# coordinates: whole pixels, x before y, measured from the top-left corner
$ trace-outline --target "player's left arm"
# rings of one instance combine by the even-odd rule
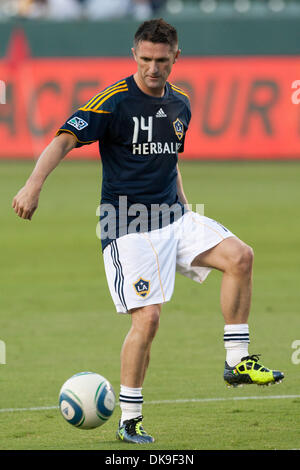
[[[177,194],[180,202],[184,205],[189,209],[190,209],[187,198],[184,192],[182,179],[181,172],[180,172],[178,164],[177,165]]]

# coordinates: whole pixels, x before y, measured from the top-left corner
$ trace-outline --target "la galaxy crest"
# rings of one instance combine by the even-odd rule
[[[176,135],[177,136],[179,140],[181,140],[184,134],[184,126],[182,122],[181,122],[178,117],[173,123],[173,125]]]
[[[136,294],[144,298],[150,293],[150,281],[148,281],[140,277],[138,281],[137,282],[133,284]]]

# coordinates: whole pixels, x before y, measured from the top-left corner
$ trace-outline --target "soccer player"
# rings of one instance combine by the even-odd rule
[[[180,55],[176,29],[160,18],[142,23],[135,34],[132,52],[137,66],[136,73],[109,86],[93,97],[63,124],[47,148],[43,151],[29,179],[13,200],[13,208],[20,217],[31,220],[38,205],[40,191],[47,176],[72,149],[94,142],[99,142],[103,171],[101,206],[101,234],[104,263],[108,284],[117,312],[131,314],[131,327],[124,341],[121,352],[120,402],[121,412],[117,438],[126,442],[150,443],[155,440],[144,430],[142,420],[143,384],[150,358],[151,345],[159,326],[162,305],[172,298],[176,271],[198,282],[202,283],[213,268],[223,273],[221,289],[221,308],[224,319],[224,344],[226,354],[224,376],[225,382],[232,386],[252,383],[262,385],[280,382],[284,373],[265,368],[258,361],[258,356],[248,354],[249,335],[248,320],[250,310],[253,252],[251,248],[219,223],[189,209],[178,165],[178,152],[183,152],[185,138],[191,116],[189,99],[185,91],[167,81],[173,67]]]

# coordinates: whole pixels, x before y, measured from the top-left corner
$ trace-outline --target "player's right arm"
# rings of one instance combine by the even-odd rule
[[[41,155],[31,175],[25,185],[18,193],[13,200],[12,206],[18,216],[30,221],[38,205],[39,197],[43,184],[47,177],[56,167],[60,162],[74,147],[78,148],[84,145],[88,145],[102,140],[105,136],[116,105],[116,97],[128,92],[128,87],[125,79],[112,85],[96,95],[70,117],[57,132],[55,137]]]
[[[38,206],[39,197],[43,185],[48,175],[57,167],[60,162],[76,145],[77,141],[74,135],[66,132],[63,132],[55,137],[45,149],[39,158],[32,173],[23,188],[21,188],[14,198],[12,204],[14,210],[19,217],[30,220]]]

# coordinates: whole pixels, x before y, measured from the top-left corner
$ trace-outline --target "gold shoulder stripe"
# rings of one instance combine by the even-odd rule
[[[126,80],[123,80],[103,90],[96,95],[90,100],[89,100],[84,107],[82,108],[91,107],[96,100],[103,95],[111,90],[116,88],[123,84],[126,84]]]
[[[188,94],[186,93],[181,89],[177,87],[172,84],[170,84],[172,89],[185,96],[188,98],[189,98]]]
[[[113,89],[115,89],[123,84],[123,82],[124,82],[125,85],[126,83],[127,82],[123,81],[120,85],[119,83],[110,87],[99,93],[90,100],[84,107],[84,108],[88,108],[94,105],[97,101],[100,98]]]
[[[125,80],[121,82],[116,84],[115,85],[110,87],[106,89],[102,92],[97,95],[96,99],[94,99],[92,105],[96,104],[97,100],[103,96],[111,91],[120,87],[128,86],[127,85],[127,84]]]
[[[184,92],[183,91],[173,87],[172,85],[171,87],[172,89],[177,92],[187,97],[188,98],[190,97]]]
[[[111,114],[111,111],[99,110],[95,110],[91,108],[84,109],[86,108],[84,107],[77,109],[80,110],[85,111],[89,111],[97,113],[107,114]]]
[[[126,80],[122,80],[122,81],[115,83],[117,84],[112,85],[109,87],[105,88],[102,90],[97,94],[93,97],[92,97],[90,101],[86,103],[86,106],[88,106],[98,97],[109,90],[119,86],[122,84],[126,83]]]
[[[107,95],[105,95],[101,101],[96,105],[93,105],[93,107],[86,108],[86,107],[80,109],[84,111],[88,111],[100,113],[104,112],[105,113],[110,113],[109,111],[105,111],[97,109],[105,102],[105,101],[113,95],[117,93],[120,93],[128,90],[127,86],[125,89],[120,89],[112,90],[112,92]]]
[[[185,91],[176,85],[172,83],[170,83],[171,87],[172,87],[177,90],[185,93]]]
[[[127,91],[128,89],[127,84],[125,84],[112,89],[107,92],[104,93],[99,97],[91,104],[93,105],[88,107],[94,109],[98,109],[99,105],[99,100],[102,104],[103,101],[101,100],[107,96],[111,96],[111,92],[119,91]]]
[[[93,110],[97,110],[104,102],[112,96],[118,93],[121,93],[129,90],[128,89],[127,87],[124,89],[119,89],[114,91],[107,95],[95,106]]]

